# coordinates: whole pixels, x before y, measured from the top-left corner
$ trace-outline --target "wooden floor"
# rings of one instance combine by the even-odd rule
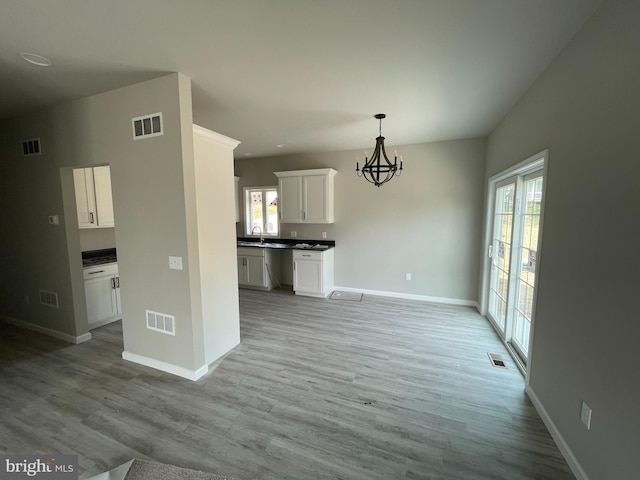
[[[213,371],[196,383],[123,361],[120,322],[95,329],[93,341],[75,346],[0,322],[0,453],[78,453],[80,478],[87,478],[137,457],[245,479],[333,479],[356,480],[395,479],[570,479],[574,478],[525,393],[523,379],[509,358],[507,370],[491,366],[486,352],[507,354],[489,324],[472,309],[366,296],[362,302],[294,297],[290,292],[259,292],[240,290],[242,342]]]

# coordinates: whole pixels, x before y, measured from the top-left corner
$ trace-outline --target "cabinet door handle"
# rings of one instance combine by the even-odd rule
[[[90,223],[94,224],[94,214],[93,212],[89,212],[90,219]]]
[[[104,270],[99,270],[97,271],[89,272],[88,275],[92,275],[105,272]]]
[[[115,286],[115,278],[112,278],[111,281],[112,289],[113,289],[117,288]]]
[[[307,257],[311,257],[311,255],[309,254],[303,254],[300,256]]]
[[[115,282],[116,288],[120,288],[120,282],[119,277],[115,277]]]

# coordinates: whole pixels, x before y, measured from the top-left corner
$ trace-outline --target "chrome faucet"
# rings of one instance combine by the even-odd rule
[[[262,228],[259,226],[257,225],[253,227],[251,231],[251,235],[255,235],[254,234],[255,229],[258,229],[260,236],[260,243],[262,243],[264,242]]]

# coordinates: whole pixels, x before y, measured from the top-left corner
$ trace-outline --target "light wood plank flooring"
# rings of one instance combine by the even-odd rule
[[[367,296],[360,302],[294,297],[290,292],[260,292],[240,290],[242,342],[214,370],[196,383],[123,361],[120,322],[95,329],[93,341],[75,346],[0,322],[0,453],[78,453],[81,478],[87,478],[137,457],[245,479],[333,479],[356,480],[395,479],[570,479],[574,478],[525,393],[523,379],[509,358],[507,370],[491,366],[486,352],[508,356],[489,324],[473,309]]]

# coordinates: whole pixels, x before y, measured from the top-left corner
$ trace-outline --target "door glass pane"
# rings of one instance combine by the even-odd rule
[[[506,319],[508,292],[512,236],[515,193],[515,183],[511,183],[496,189],[493,228],[492,249],[489,302],[489,312],[500,329],[504,331],[506,323]]]
[[[524,181],[524,187],[525,193],[523,213],[522,230],[520,249],[520,274],[518,278],[516,293],[513,342],[518,346],[524,356],[528,357],[530,330],[533,313],[533,296],[535,284],[535,273],[540,222],[540,215],[542,195],[542,186],[543,180],[541,176]]]

